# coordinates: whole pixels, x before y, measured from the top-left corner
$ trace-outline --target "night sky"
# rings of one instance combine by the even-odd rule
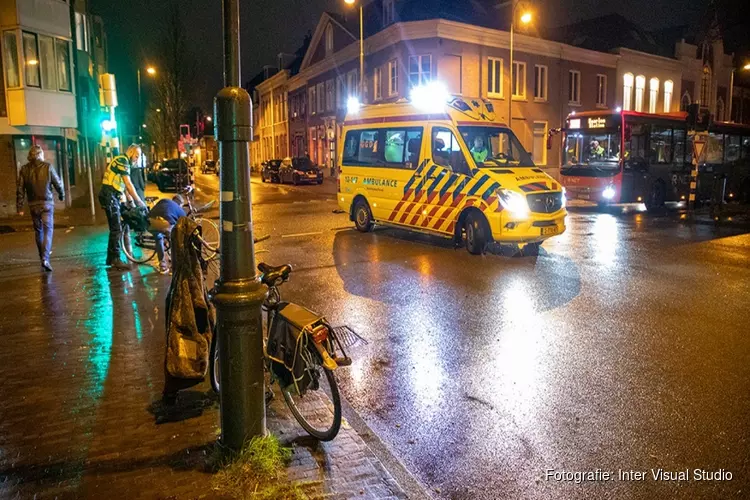
[[[276,65],[276,55],[280,52],[292,53],[299,46],[308,30],[314,30],[321,13],[326,10],[342,12],[347,7],[342,0],[240,0],[241,20],[242,83],[249,80],[265,65]],[[151,0],[89,0],[92,12],[102,16],[108,36],[110,51],[110,70],[116,74],[121,104],[136,99],[136,70],[139,64],[144,67],[155,52],[167,9],[164,2],[155,2]],[[707,2],[702,0],[535,0],[528,3],[537,7],[537,18],[540,25],[553,26],[563,25],[578,20],[616,12],[625,16],[648,29],[657,29],[698,22],[706,9]],[[190,96],[192,104],[209,109],[214,95],[222,85],[221,0],[180,0],[189,37],[189,51],[197,69]],[[747,0],[724,0],[726,23],[735,23],[748,17],[743,12]],[[746,37],[750,27],[744,26],[744,38],[741,44],[746,51],[750,46]],[[148,94],[148,81],[144,85],[144,93]]]

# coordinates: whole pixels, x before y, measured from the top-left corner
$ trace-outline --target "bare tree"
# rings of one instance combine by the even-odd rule
[[[156,107],[162,111],[154,114],[150,113],[153,128],[152,132],[158,145],[163,148],[167,157],[172,156],[177,149],[179,137],[179,127],[187,109],[186,94],[186,88],[188,80],[193,71],[193,63],[187,52],[187,38],[185,26],[180,14],[181,9],[185,7],[185,2],[179,2],[172,0],[168,4],[163,36],[160,45],[161,53],[158,57],[159,65],[159,76],[156,83]]]

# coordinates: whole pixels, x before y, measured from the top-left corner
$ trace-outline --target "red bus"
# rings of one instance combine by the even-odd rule
[[[746,125],[724,122],[714,122],[708,127],[704,152],[700,160],[697,193],[697,199],[701,201],[718,200],[723,198],[723,202],[738,202],[750,205],[750,126]]]
[[[566,189],[566,198],[591,201],[601,206],[623,203],[644,203],[649,210],[657,209],[670,201],[685,201],[689,192],[691,154],[688,150],[687,113],[659,114],[650,114],[627,111],[600,110],[577,113],[568,116],[563,138],[563,162],[561,166],[561,183]]]

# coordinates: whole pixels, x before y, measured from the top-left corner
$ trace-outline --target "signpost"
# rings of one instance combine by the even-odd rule
[[[688,204],[688,210],[692,212],[695,210],[695,204],[697,184],[698,174],[698,167],[704,151],[706,143],[706,137],[702,134],[696,133],[693,142],[693,147],[692,166],[690,184],[690,190]]]

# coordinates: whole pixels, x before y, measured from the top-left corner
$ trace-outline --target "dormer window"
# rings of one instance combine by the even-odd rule
[[[325,32],[325,52],[327,57],[332,54],[334,49],[333,34],[333,29],[331,24],[327,24]]]
[[[383,0],[383,27],[387,26],[395,22],[395,0]]]

